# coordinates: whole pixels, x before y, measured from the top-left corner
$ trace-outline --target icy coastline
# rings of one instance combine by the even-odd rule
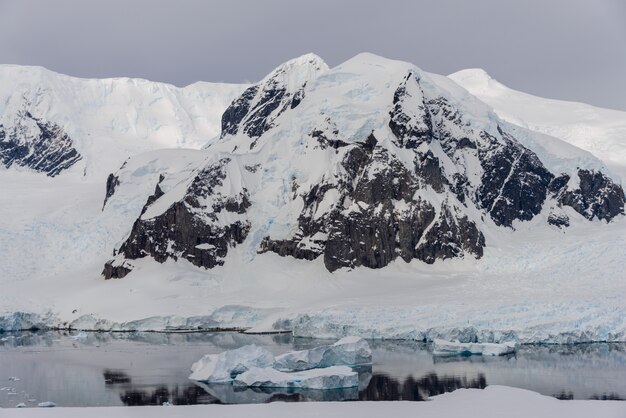
[[[586,315],[556,317],[557,310],[550,314],[535,311],[529,307],[509,307],[508,315],[491,318],[471,317],[460,312],[451,318],[450,312],[445,315],[437,315],[437,311],[427,312],[426,308],[411,307],[401,308],[335,308],[306,313],[297,313],[275,309],[258,309],[241,306],[225,306],[208,315],[187,317],[172,315],[150,317],[123,322],[117,322],[90,315],[83,316],[72,322],[64,321],[52,312],[40,314],[25,312],[0,314],[0,332],[39,330],[69,330],[103,332],[206,332],[233,330],[250,333],[272,333],[285,332],[301,338],[341,338],[351,335],[374,340],[409,340],[431,342],[439,339],[464,343],[502,343],[510,341],[520,344],[565,344],[599,342],[626,342],[626,310],[622,308],[606,307],[584,307],[569,306],[569,311],[587,312]]]

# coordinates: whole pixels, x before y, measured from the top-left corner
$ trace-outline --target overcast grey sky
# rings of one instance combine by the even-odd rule
[[[481,67],[507,86],[542,96],[586,102],[601,106],[626,110],[626,0],[412,0],[238,0],[216,1],[184,0],[172,1],[150,0],[0,0],[0,63],[41,65],[58,72],[84,77],[132,76],[184,85],[198,80],[234,82],[258,80],[280,63],[307,52],[316,52],[332,67],[360,52],[367,51],[388,57],[409,61],[428,71],[445,74],[464,68]]]

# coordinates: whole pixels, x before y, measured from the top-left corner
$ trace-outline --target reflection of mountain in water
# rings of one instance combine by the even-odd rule
[[[106,386],[120,391],[120,399],[124,405],[131,406],[161,405],[166,402],[178,405],[188,405],[203,404],[222,403],[217,399],[196,385],[189,384],[182,387],[175,385],[171,388],[164,385],[160,385],[156,387],[148,385],[137,385],[132,383],[131,377],[122,371],[105,369],[103,372],[104,381]]]
[[[130,406],[161,405],[166,402],[176,405],[184,405],[207,404],[221,403],[220,401],[193,384],[182,388],[177,386],[170,388],[163,386],[152,389],[141,390],[141,389],[133,389],[124,391],[120,398],[125,405]]]
[[[435,373],[430,373],[417,380],[411,376],[407,377],[403,382],[384,374],[375,374],[372,378],[366,390],[359,393],[359,400],[378,401],[400,400],[413,401],[421,401],[426,400],[430,397],[463,388],[476,388],[483,389],[488,385],[485,377],[481,372],[476,379],[467,379],[466,377],[448,376],[439,376]]]
[[[209,384],[197,382],[193,385],[170,388],[163,385],[155,388],[147,388],[133,385],[130,379],[121,372],[105,371],[105,378],[109,385],[120,385],[123,389],[120,398],[125,405],[160,405],[167,402],[177,405],[204,404],[213,403],[233,404],[266,403],[277,401],[290,402],[323,401],[355,401],[359,400],[382,401],[400,400],[423,401],[430,397],[463,388],[485,388],[487,384],[485,376],[480,373],[474,380],[464,377],[442,376],[431,373],[417,380],[410,376],[402,382],[385,374],[372,374],[367,370],[360,369],[359,374],[361,387],[327,390],[312,390],[289,388],[244,388],[226,384]]]
[[[196,384],[212,396],[218,399],[225,404],[234,404],[267,403],[277,401],[303,402],[308,401],[336,401],[359,400],[359,394],[358,388],[349,388],[326,390],[320,390],[288,388],[255,388],[237,387],[230,384],[204,384],[196,381]]]

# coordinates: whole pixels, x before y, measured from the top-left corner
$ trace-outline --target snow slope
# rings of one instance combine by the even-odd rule
[[[49,417],[70,418],[123,416],[132,418],[159,417],[177,418],[251,416],[262,418],[301,417],[360,417],[365,418],[389,415],[396,417],[413,417],[417,416],[438,417],[499,418],[503,416],[511,418],[550,418],[554,417],[583,418],[590,416],[597,416],[607,418],[620,418],[626,414],[626,403],[617,401],[560,400],[550,397],[540,395],[534,392],[502,386],[489,386],[485,389],[459,389],[453,392],[433,397],[429,402],[318,402],[293,403],[275,402],[268,404],[242,405],[214,405],[159,407],[58,408],[44,409],[7,409],[3,411],[3,418],[30,418]]]
[[[75,143],[75,147],[83,158],[69,170],[77,177],[85,176],[92,179],[101,179],[117,169],[130,155],[161,148],[199,148],[220,133],[220,119],[222,113],[234,98],[244,90],[245,85],[200,82],[181,88],[168,84],[139,79],[123,78],[99,79],[81,79],[55,73],[44,68],[12,65],[0,65],[0,124],[7,128],[18,125],[26,112],[43,121],[53,123],[61,127]]]
[[[466,69],[447,76],[493,108],[500,117],[510,122],[563,140],[575,146],[590,152],[605,162],[617,174],[626,180],[626,112],[594,107],[586,104],[548,99],[535,96],[511,89],[494,79],[482,69]]]

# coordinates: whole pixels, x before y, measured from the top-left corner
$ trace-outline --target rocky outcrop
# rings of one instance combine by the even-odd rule
[[[116,188],[120,184],[119,177],[115,175],[111,172],[107,178],[106,185],[105,198],[103,204],[102,211],[106,206],[106,204],[109,199],[110,198],[114,195]]]
[[[569,175],[562,175],[554,179],[550,186],[551,191],[555,196],[558,202],[563,205],[572,207],[577,212],[589,220],[596,218],[602,220],[609,221],[618,215],[624,213],[624,204],[625,200],[623,188],[603,173],[590,170],[582,169],[578,171],[578,184],[575,189],[567,189],[570,179]]]
[[[511,226],[514,220],[518,219],[524,221],[530,220],[541,211],[547,195],[548,186],[554,177],[543,165],[536,155],[529,150],[517,144],[513,138],[500,130],[502,137],[499,139],[485,134],[488,145],[487,149],[481,149],[479,152],[484,173],[481,180],[481,185],[477,192],[479,207],[486,210],[497,225]]]
[[[142,211],[142,216],[134,222],[129,238],[120,247],[118,255],[128,259],[135,259],[151,256],[158,262],[164,262],[170,258],[175,259],[184,258],[198,267],[211,268],[222,264],[230,248],[241,243],[246,237],[250,228],[249,222],[244,218],[233,220],[233,216],[219,216],[224,213],[243,215],[250,206],[246,190],[235,196],[224,196],[220,191],[226,176],[227,167],[231,160],[224,159],[207,167],[197,174],[191,183],[183,200],[173,202],[167,209],[152,218],[148,212],[164,193],[158,183],[154,193],[148,200]],[[112,260],[107,263],[102,273],[106,279],[123,277],[129,272],[115,267],[120,260]]]
[[[12,128],[6,128],[0,124],[0,163],[8,168],[14,165],[29,168],[33,170],[45,173],[50,177],[54,177],[72,166],[82,158],[74,146],[74,142],[61,127],[51,122],[47,122],[34,117],[30,112],[25,111],[18,115],[18,121]]]
[[[255,85],[246,89],[242,95],[239,98],[235,99],[222,115],[221,124],[222,131],[221,133],[221,137],[228,135],[235,135],[238,131],[242,121],[248,113],[252,102],[256,95],[259,87]]]
[[[133,266],[125,260],[117,258],[108,261],[105,265],[102,274],[106,280],[111,279],[120,279],[124,277],[129,274],[132,270]]]
[[[484,238],[474,222],[461,215],[458,207],[447,202],[436,208],[427,201],[417,196],[422,180],[380,146],[372,134],[364,143],[352,146],[342,161],[346,174],[337,185],[325,184],[315,186],[303,196],[304,207],[298,221],[298,231],[293,238],[286,240],[274,240],[268,237],[262,242],[261,252],[270,251],[283,255],[310,260],[323,254],[325,266],[331,271],[344,267],[357,267],[382,268],[399,256],[407,262],[416,258],[429,263],[442,259],[462,256],[467,253],[479,257],[483,254]],[[330,205],[330,209],[320,214],[320,209]]]

